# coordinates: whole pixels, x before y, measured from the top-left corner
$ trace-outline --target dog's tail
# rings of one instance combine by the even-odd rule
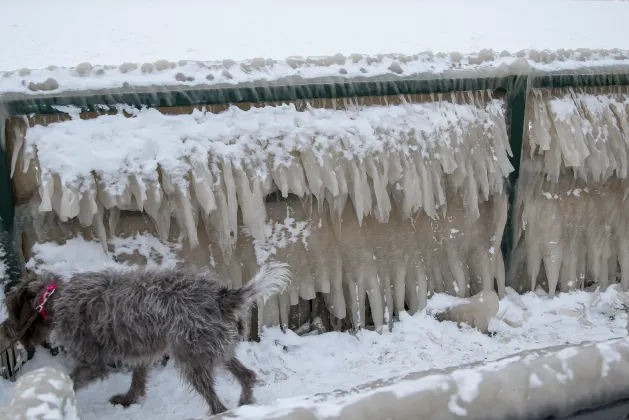
[[[245,307],[251,307],[253,303],[260,299],[264,302],[271,296],[277,293],[280,293],[286,289],[291,282],[289,264],[273,262],[262,266],[256,275],[247,283],[238,289],[239,294],[243,301]]]

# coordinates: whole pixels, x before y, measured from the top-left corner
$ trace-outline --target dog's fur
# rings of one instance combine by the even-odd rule
[[[236,358],[235,351],[238,342],[246,338],[251,307],[259,298],[264,300],[273,294],[282,291],[290,282],[287,264],[272,263],[263,267],[251,281],[238,289],[229,289],[222,284],[214,273],[185,269],[158,271],[142,269],[128,270],[109,270],[76,274],[68,283],[49,273],[38,275],[30,273],[6,296],[8,319],[0,325],[0,333],[13,340],[35,312],[45,288],[53,282],[59,286],[46,304],[46,319],[39,317],[19,340],[25,345],[41,345],[53,330],[76,364],[71,374],[76,390],[97,379],[104,379],[108,372],[108,364],[122,361],[134,363],[131,387],[127,393],[113,396],[110,401],[114,404],[129,405],[145,394],[148,366],[168,353],[176,362],[184,379],[204,397],[213,413],[220,413],[226,410],[214,390],[215,368],[225,367],[234,374],[242,387],[239,405],[253,403],[253,385],[257,376]]]

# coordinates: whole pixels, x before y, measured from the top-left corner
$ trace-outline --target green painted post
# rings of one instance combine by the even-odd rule
[[[6,268],[6,279],[0,279],[0,286],[4,283],[5,289],[11,287],[20,277],[21,270],[18,256],[15,251],[15,243],[13,235],[14,211],[12,187],[10,176],[10,163],[8,155],[4,149],[0,146],[0,246],[5,253],[1,258]]]
[[[519,175],[521,157],[525,124],[526,112],[526,102],[529,80],[527,76],[513,76],[508,84],[507,91],[507,114],[508,134],[512,152],[513,153],[512,162],[514,170],[509,177],[508,189],[509,203],[508,217],[503,236],[502,245],[502,250],[505,261],[505,270],[509,265],[512,251],[515,245],[515,239],[513,235],[515,189]]]

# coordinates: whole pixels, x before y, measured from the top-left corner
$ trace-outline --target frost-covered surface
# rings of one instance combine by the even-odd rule
[[[588,341],[598,341],[625,336],[626,313],[619,309],[628,297],[613,286],[603,293],[579,292],[559,295],[551,299],[542,291],[520,295],[510,290],[505,299],[501,300],[499,313],[490,328],[497,333],[493,338],[465,327],[460,330],[452,323],[439,323],[427,314],[457,303],[457,298],[440,294],[429,301],[428,309],[412,316],[404,315],[391,332],[378,333],[364,330],[355,336],[345,333],[327,333],[322,335],[300,337],[291,332],[282,333],[278,327],[266,330],[260,343],[242,343],[237,354],[245,364],[258,372],[263,383],[256,388],[255,393],[258,403],[292,407],[301,403],[306,396],[350,388],[371,381],[405,375],[412,372],[460,365],[477,361],[491,361],[523,350]],[[186,389],[173,366],[169,364],[165,369],[157,368],[151,374],[147,396],[141,403],[126,410],[108,403],[109,396],[127,389],[131,379],[129,374],[118,373],[79,392],[77,396],[79,414],[83,420],[98,419],[134,420],[157,418],[177,420],[203,416],[206,410],[200,397]],[[222,374],[218,381],[218,392],[230,408],[236,408],[240,389],[230,375]],[[39,350],[34,359],[23,367],[28,371],[43,366],[59,366],[66,371],[70,362],[62,356],[51,358],[45,350]],[[7,404],[12,383],[0,382],[0,404]],[[250,407],[248,412],[256,419],[256,407]]]
[[[513,278],[513,286],[520,290],[531,290],[536,284],[545,283],[553,293],[558,284],[563,291],[582,287],[585,282],[594,281],[604,287],[620,278],[624,290],[629,289],[629,250],[626,245],[629,238],[627,187],[629,160],[629,92],[625,86],[612,88],[534,90],[530,93],[528,105],[528,135],[517,188],[518,228],[517,237],[523,236],[518,253],[526,259],[526,267],[517,264],[510,268],[517,272]]]
[[[536,0],[510,5],[507,14],[501,1],[480,0],[472,7],[463,0],[405,2],[394,0],[385,9],[375,0],[334,2],[330,0],[312,3],[283,0],[272,4],[250,0],[243,0],[218,6],[186,0],[177,3],[176,12],[170,0],[140,0],[131,5],[120,0],[100,5],[88,5],[78,0],[70,0],[61,8],[34,1],[7,0],[3,6],[3,15],[12,24],[0,27],[0,39],[11,39],[3,45],[0,69],[7,74],[0,77],[0,92],[39,93],[129,87],[175,85],[185,86],[231,84],[262,80],[272,81],[292,76],[303,78],[438,74],[451,70],[467,69],[482,77],[512,64],[520,57],[534,67],[543,70],[561,70],[597,66],[616,66],[629,57],[628,30],[624,24],[629,10],[625,3],[557,0],[551,2]],[[323,30],[301,31],[298,36],[284,36],[278,43],[278,33],[294,31],[293,22]],[[102,22],[108,22],[106,31],[93,31]],[[208,30],[208,15],[212,22]]]
[[[55,212],[63,222],[76,216],[83,226],[94,226],[101,241],[105,241],[103,210],[143,210],[153,219],[162,238],[170,233],[171,213],[192,247],[198,245],[197,224],[198,215],[217,232],[218,243],[224,252],[232,249],[238,235],[236,220],[238,206],[249,233],[257,240],[264,239],[266,218],[264,197],[275,190],[300,196],[312,195],[321,202],[327,201],[338,220],[350,198],[359,222],[370,214],[382,222],[388,222],[394,200],[405,219],[420,210],[432,217],[446,208],[446,194],[460,194],[473,220],[479,217],[478,204],[503,191],[504,180],[513,169],[508,159],[511,152],[506,133],[502,100],[494,99],[486,92],[465,92],[446,97],[435,97],[435,102],[385,106],[357,107],[348,102],[346,110],[309,108],[299,112],[294,105],[272,106],[244,110],[234,107],[218,114],[201,111],[186,115],[164,115],[154,109],[135,110],[129,119],[121,113],[84,120],[78,119],[28,128],[24,140],[17,137],[12,161],[14,178],[18,153],[23,146],[23,168],[39,171],[39,212]]]

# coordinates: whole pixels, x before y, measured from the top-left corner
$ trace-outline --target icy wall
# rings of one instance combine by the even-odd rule
[[[504,101],[488,92],[460,92],[452,95],[390,98],[339,101],[320,108],[308,104],[231,108],[218,113],[197,110],[176,116],[154,109],[142,110],[122,109],[87,120],[71,113],[71,119],[42,125],[36,119],[11,120],[9,132],[12,155],[12,175],[17,194],[18,223],[31,241],[66,240],[80,233],[97,238],[107,252],[114,236],[130,236],[139,231],[155,232],[165,241],[183,242],[184,259],[200,266],[209,265],[229,273],[235,285],[247,280],[261,262],[274,258],[290,262],[295,278],[290,290],[266,304],[259,322],[287,326],[289,307],[322,293],[330,313],[340,319],[350,316],[354,327],[365,326],[367,315],[378,328],[406,307],[411,311],[423,308],[430,293],[443,291],[462,296],[497,285],[500,294],[504,291],[505,276],[500,244],[507,216],[505,180],[512,169],[504,119]]]
[[[520,291],[530,290],[541,284],[553,295],[558,287],[562,291],[573,290],[594,282],[603,288],[620,278],[625,292],[629,286],[629,205],[626,199],[629,149],[629,89],[625,86],[612,88],[533,90],[529,93],[527,108],[527,122],[519,180],[517,184],[515,237],[518,242],[514,254],[514,262],[510,267],[509,282]]]

